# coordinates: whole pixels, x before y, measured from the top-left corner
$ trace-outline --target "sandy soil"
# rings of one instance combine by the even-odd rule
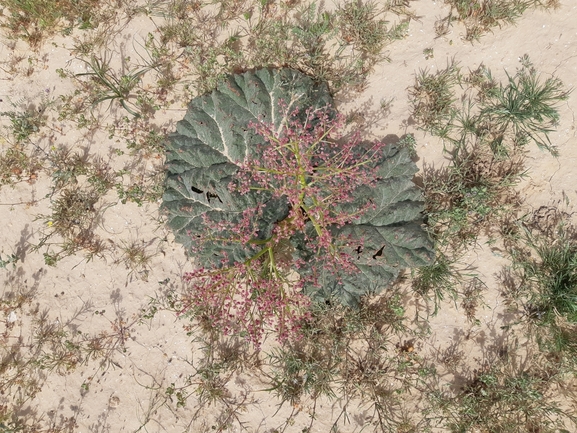
[[[84,260],[81,255],[64,258],[56,267],[45,266],[41,252],[30,251],[30,245],[37,243],[44,228],[37,215],[49,214],[50,179],[43,176],[0,189],[0,219],[7,223],[1,231],[0,254],[16,254],[20,261],[0,271],[4,302],[0,314],[5,346],[19,343],[29,348],[33,340],[31,318],[45,315],[45,320],[69,335],[109,333],[114,340],[110,362],[90,361],[71,370],[41,370],[34,379],[42,390],[18,409],[18,414],[31,424],[37,421],[46,426],[67,426],[66,432],[156,432],[205,431],[226,408],[200,407],[194,394],[183,409],[167,401],[166,389],[172,384],[180,384],[197,367],[202,356],[201,345],[185,333],[182,322],[173,314],[162,310],[151,320],[139,320],[139,313],[155,298],[181,288],[180,275],[193,267],[167,229],[158,223],[158,203],[117,205],[113,194],[105,202],[98,233],[118,245],[142,240],[152,258],[143,269],[126,269],[120,247],[112,248],[104,259]],[[439,166],[445,163],[440,141],[416,129],[410,115],[407,91],[419,69],[434,70],[445,67],[453,57],[466,70],[485,64],[499,80],[520,67],[519,58],[526,53],[543,76],[557,75],[569,89],[577,86],[577,3],[565,0],[556,11],[528,11],[516,24],[496,29],[474,44],[461,40],[465,29],[456,23],[448,35],[435,39],[434,20],[449,13],[441,1],[422,0],[411,3],[419,19],[410,23],[409,37],[388,47],[391,62],[379,65],[370,76],[368,87],[358,95],[347,95],[339,103],[342,111],[363,110],[367,135],[377,138],[414,132],[417,142],[418,163]],[[434,358],[454,345],[474,364],[485,357],[489,346],[508,340],[507,332],[500,329],[507,317],[496,276],[507,260],[495,249],[481,242],[461,259],[462,266],[473,270],[486,285],[479,326],[468,324],[461,309],[448,301],[430,322],[431,336],[414,347],[420,354]],[[76,73],[85,71],[84,65],[70,56],[71,37],[55,36],[34,53],[24,43],[1,39],[0,56],[4,66],[0,72],[0,111],[12,111],[10,100],[38,106],[43,97],[56,98],[75,89],[69,79],[59,77],[55,69],[67,68]],[[518,187],[528,212],[547,204],[571,211],[577,201],[577,142],[575,126],[576,97],[572,96],[559,109],[562,120],[551,136],[561,155],[557,159],[531,146],[528,158],[529,175]],[[256,369],[241,371],[230,378],[227,384],[247,432],[271,432],[291,417],[294,408],[287,404],[277,411],[278,401],[264,389],[268,386]],[[37,143],[46,148],[63,144],[110,159],[111,149],[121,147],[116,138],[109,139],[107,131],[80,132],[66,124],[54,123],[43,129]],[[134,40],[140,40],[155,27],[147,17],[130,21],[113,53],[136,56]],[[327,432],[341,411],[332,401],[320,400],[312,432]],[[370,413],[361,401],[349,415],[349,421],[340,424],[339,432],[361,431]],[[170,128],[183,116],[185,100],[155,114],[156,123]],[[304,402],[285,432],[300,432],[310,424],[308,401]],[[416,299],[408,299],[407,314],[423,313],[428,308]],[[441,378],[448,386],[459,387],[459,375],[441,370]],[[6,403],[20,397],[15,386],[13,395],[1,396]],[[379,110],[381,100],[391,100],[389,112]],[[117,169],[128,161],[127,156],[112,160]],[[232,420],[229,431],[242,431],[238,420]],[[147,164],[150,171],[161,162],[152,158]],[[433,56],[427,59],[423,51],[431,47]]]

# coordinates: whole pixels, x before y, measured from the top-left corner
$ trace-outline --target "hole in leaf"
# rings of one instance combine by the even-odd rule
[[[373,259],[377,259],[375,258],[382,256],[384,248],[385,248],[385,245],[383,245],[372,257]]]
[[[211,192],[206,192],[206,197],[208,202],[211,203],[211,199],[216,198],[221,204],[222,202],[222,201],[217,194],[209,193]]]

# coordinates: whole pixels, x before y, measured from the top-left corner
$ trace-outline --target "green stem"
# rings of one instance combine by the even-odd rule
[[[245,264],[248,264],[266,254],[269,249],[271,249],[271,246],[267,246],[267,247],[262,249],[254,255],[245,261]]]

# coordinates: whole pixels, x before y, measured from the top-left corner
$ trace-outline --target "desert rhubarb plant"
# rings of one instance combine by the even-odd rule
[[[433,258],[432,244],[420,225],[422,205],[420,193],[411,180],[417,168],[403,147],[361,141],[359,134],[345,133],[343,116],[336,113],[326,87],[293,70],[264,70],[231,76],[211,93],[193,100],[185,117],[178,125],[167,146],[168,174],[163,204],[176,237],[201,266],[185,278],[192,284],[183,311],[192,311],[228,332],[246,332],[257,344],[267,326],[276,326],[281,340],[293,336],[307,314],[309,301],[340,302],[354,307],[363,294],[379,292],[396,278],[402,268],[428,264]]]

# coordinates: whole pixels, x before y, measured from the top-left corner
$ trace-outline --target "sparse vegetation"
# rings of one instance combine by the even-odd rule
[[[441,413],[441,423],[451,432],[485,431],[490,432],[509,432],[514,433],[523,431],[566,432],[576,427],[577,417],[563,410],[558,402],[550,398],[549,394],[551,387],[563,380],[562,376],[547,371],[547,368],[533,361],[530,368],[525,369],[517,365],[515,360],[506,356],[494,364],[478,368],[459,392],[454,396],[449,397],[438,391],[431,393],[430,398]]]
[[[421,128],[443,140],[444,150],[451,162],[445,167],[437,169],[425,166],[423,178],[429,227],[441,243],[449,241],[455,246],[475,243],[482,228],[490,235],[490,230],[501,225],[500,221],[521,205],[514,188],[525,174],[524,161],[525,146],[532,142],[556,156],[556,148],[550,144],[549,134],[558,119],[558,104],[567,98],[569,93],[557,78],[541,79],[527,56],[522,56],[520,68],[514,76],[507,75],[507,84],[496,83],[488,69],[481,67],[467,75],[462,74],[459,68],[453,61],[444,69],[432,74],[422,70],[417,74],[415,84],[409,91],[413,117]]]
[[[516,68],[504,72],[466,63],[458,56],[445,62],[451,31],[478,45],[485,34],[521,21],[537,7],[554,11],[556,0],[445,0],[445,15],[435,25],[435,32],[411,54],[421,64],[445,67],[418,70],[404,52],[390,48],[416,31],[433,32],[433,20],[417,16],[409,0],[338,1],[333,4],[300,0],[0,0],[0,209],[5,213],[0,259],[0,432],[114,431],[120,412],[131,432],[567,432],[576,430],[577,240],[565,191],[562,203],[533,210],[534,198],[527,199],[537,147],[544,161],[564,164],[560,112],[570,117],[570,92],[556,75],[572,58],[555,60],[556,69],[539,59],[541,74],[526,54]],[[222,102],[211,93],[229,75],[238,78],[262,69],[293,71],[319,89],[317,112],[292,143],[324,126],[309,154],[280,147],[277,128],[248,125],[248,118],[238,103],[218,124],[214,136],[229,132],[269,141],[269,152],[240,162],[240,199],[274,197],[277,206],[267,210],[266,227],[242,244],[254,247],[239,280],[230,267],[211,267],[209,274],[198,266],[241,253],[231,246],[238,234],[238,214],[210,213],[213,221],[196,216],[194,234],[206,242],[186,261],[158,212],[167,181],[180,186],[188,201],[173,210],[171,222],[187,242],[193,233],[181,223],[190,216],[190,196],[221,209],[232,177],[223,161],[207,165],[209,149],[191,156],[181,147],[183,137],[204,138],[209,128],[176,126],[187,105],[201,104],[200,117],[187,114],[184,122],[209,121],[204,116],[213,106],[223,110],[235,96],[262,102],[260,94],[234,87]],[[407,101],[410,113],[402,113],[405,131],[384,138],[377,148],[395,161],[374,178],[360,168],[367,160],[344,157],[367,147],[379,127],[395,129],[395,110]],[[371,100],[353,108],[339,136],[324,140],[335,128],[334,110],[353,102],[367,86],[387,89],[389,74],[416,75],[407,93],[371,95]],[[378,225],[358,219],[368,202],[391,227],[391,238],[365,237],[359,243],[359,232]],[[422,251],[421,267],[403,271],[404,265],[391,258],[406,241],[405,253]],[[298,158],[304,195],[288,197],[292,156]],[[420,235],[400,240],[395,235],[405,224],[400,215],[406,211],[410,218],[410,233]],[[299,318],[292,333],[270,317]],[[317,275],[321,262],[334,258],[334,273]],[[504,267],[493,283],[498,268],[478,262],[495,256]],[[230,156],[231,142],[217,143],[215,152]],[[514,68],[508,59],[523,53],[507,51],[500,62]],[[338,195],[363,188],[363,199]],[[346,274],[345,264],[373,274]],[[394,69],[370,75],[388,61]],[[274,280],[277,298],[265,297]],[[185,170],[203,167],[190,179]],[[332,291],[322,290],[331,277]],[[363,136],[350,133],[359,125]],[[421,160],[425,142],[430,152]]]
[[[113,101],[117,101],[127,112],[136,117],[140,116],[133,103],[128,102],[132,92],[141,80],[142,75],[148,71],[147,67],[137,70],[127,72],[118,77],[111,71],[108,59],[103,59],[93,56],[90,61],[84,61],[90,71],[85,73],[77,74],[78,77],[85,76],[91,78],[97,88],[88,90],[94,94],[92,98],[92,107],[109,100],[111,106]]]
[[[2,25],[8,32],[8,36],[25,40],[34,48],[38,48],[44,39],[58,31],[68,33],[74,28],[86,29],[96,27],[101,19],[98,15],[100,2],[96,0],[84,0],[80,1],[66,0],[60,0],[56,2],[49,0],[3,0],[0,5],[4,14]]]
[[[562,358],[571,363],[577,350],[577,341],[575,332],[577,324],[577,252],[577,244],[573,227],[559,211],[555,211],[556,217],[545,226],[533,217],[533,224],[527,224],[522,229],[522,237],[510,249],[512,265],[503,282],[507,289],[512,303],[517,306],[529,323],[533,325],[532,332],[544,350],[559,354]]]
[[[480,41],[481,36],[497,27],[514,24],[527,10],[537,8],[556,8],[559,4],[559,0],[510,0],[488,1],[446,0],[444,2],[451,7],[449,15],[438,20],[435,26],[437,36],[444,36],[449,33],[454,21],[463,22],[466,32],[463,38],[468,41]]]

